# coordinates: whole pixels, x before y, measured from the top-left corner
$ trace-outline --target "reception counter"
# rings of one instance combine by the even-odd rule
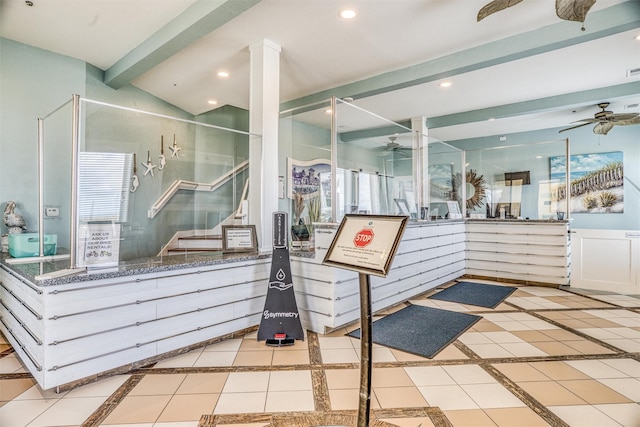
[[[30,372],[43,388],[61,390],[94,380],[101,376],[125,372],[192,349],[252,330],[258,326],[266,295],[271,264],[270,255],[206,255],[180,255],[139,261],[107,271],[48,278],[48,273],[69,267],[62,261],[9,264],[5,256],[0,256],[0,328]],[[452,220],[433,222],[411,222],[406,230],[387,278],[371,277],[373,312],[384,309],[460,277],[481,277],[558,285],[568,283],[570,270],[570,250],[567,221],[527,221]],[[291,266],[298,307],[304,329],[324,333],[359,320],[358,275],[354,272],[323,265],[322,261],[337,229],[336,225],[316,226],[315,252],[291,252]]]

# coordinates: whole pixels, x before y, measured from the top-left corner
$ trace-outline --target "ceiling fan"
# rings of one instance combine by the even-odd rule
[[[594,123],[597,123],[593,129],[593,133],[605,135],[616,125],[620,126],[629,125],[635,125],[640,124],[640,113],[631,113],[617,114],[605,109],[611,104],[608,102],[604,102],[597,104],[601,111],[595,113],[593,118],[582,119],[572,123],[583,122],[581,124],[560,130],[559,132],[575,129],[584,126]]]
[[[581,22],[583,23],[590,8],[595,4],[596,0],[556,0],[556,13],[559,18],[565,20]],[[478,12],[477,19],[478,22],[488,16],[494,13],[515,5],[523,1],[524,0],[494,0],[487,4]]]

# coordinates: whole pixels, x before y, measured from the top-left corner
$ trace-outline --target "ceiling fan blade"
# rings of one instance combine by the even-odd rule
[[[614,127],[614,123],[610,122],[605,122],[607,123],[599,123],[593,128],[593,132],[596,134],[607,135],[608,132]]]
[[[585,126],[590,124],[594,122],[592,121],[588,121],[590,122],[583,123],[579,125],[574,126],[560,130],[559,133],[566,131],[571,130]]]
[[[609,120],[613,122],[617,125],[621,125],[640,124],[640,113],[623,113],[621,114],[613,114]]]
[[[596,0],[556,0],[556,14],[561,19],[571,21],[584,22],[587,14],[591,7],[595,4]]]
[[[515,5],[519,3],[524,0],[494,0],[482,7],[478,13],[477,18],[478,22],[490,15],[494,13]]]

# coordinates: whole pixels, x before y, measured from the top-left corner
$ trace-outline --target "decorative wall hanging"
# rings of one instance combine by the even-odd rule
[[[133,153],[133,174],[131,180],[130,192],[132,193],[136,192],[139,186],[139,179],[137,175],[137,171],[136,160],[137,157],[135,153]]]
[[[622,213],[624,209],[624,185],[623,152],[598,153],[571,155],[570,160],[570,170],[571,212],[578,213]],[[557,193],[558,202],[566,198],[566,187],[564,183],[566,168],[566,156],[550,157],[551,180],[559,183]]]
[[[159,156],[159,165],[158,170],[163,170],[166,163],[166,161],[164,153],[164,149],[163,136],[161,136],[161,153]]]
[[[153,179],[154,175],[153,169],[157,168],[157,165],[153,165],[151,160],[150,151],[148,151],[147,163],[142,163],[142,164],[146,169],[144,173],[144,177],[145,176],[149,173]]]
[[[179,152],[181,149],[182,148],[178,147],[175,134],[174,133],[173,144],[168,147],[172,150],[171,158],[174,158],[179,159]]]
[[[466,208],[468,212],[475,208],[483,205],[485,196],[485,181],[483,175],[478,175],[476,171],[472,169],[466,172]],[[457,199],[461,194],[462,177],[460,173],[456,173],[453,178],[454,195],[453,199]]]

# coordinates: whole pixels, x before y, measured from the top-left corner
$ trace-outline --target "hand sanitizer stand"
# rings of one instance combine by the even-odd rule
[[[293,345],[296,339],[304,341],[304,335],[295,298],[290,264],[287,233],[288,225],[288,215],[284,212],[274,212],[273,217],[273,242],[272,263],[266,299],[257,336],[258,341],[265,340],[267,345],[279,346],[286,345]]]
[[[372,322],[370,288],[370,274],[386,278],[408,220],[408,216],[362,215],[346,214],[342,221],[323,261],[324,264],[359,272],[360,307],[361,315],[361,357],[359,405],[358,410],[357,427],[368,427],[370,414],[372,341]]]

